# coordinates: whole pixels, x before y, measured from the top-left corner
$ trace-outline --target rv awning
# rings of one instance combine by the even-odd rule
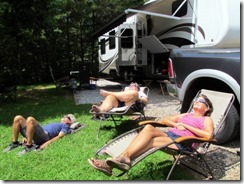
[[[100,36],[114,28],[118,26],[124,22],[125,22],[127,17],[126,14],[127,13],[123,13],[117,17],[106,25],[94,33],[92,35],[93,38],[95,39]]]
[[[163,53],[168,52],[168,49],[160,42],[161,41],[157,39],[155,35],[149,35],[151,36],[144,37],[138,40],[140,41],[140,42],[143,46],[144,47],[152,53]]]
[[[97,31],[92,34],[92,37],[95,39],[100,36],[104,34],[114,28],[118,26],[127,20],[125,19],[135,14],[137,13],[135,12],[130,12],[126,11],[126,12],[121,14],[117,17],[111,21],[103,27]],[[141,5],[137,7],[133,8],[133,10],[146,10],[146,9],[159,3],[161,1],[153,1],[150,3],[146,3],[148,4]],[[131,10],[130,8],[129,10]]]

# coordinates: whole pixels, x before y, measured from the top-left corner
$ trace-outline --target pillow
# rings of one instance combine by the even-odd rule
[[[70,127],[72,129],[76,129],[80,127],[82,125],[78,122],[74,123],[72,123]]]
[[[83,124],[82,124],[78,122],[74,123],[70,126],[70,132],[71,134],[76,132],[85,127],[87,125]]]

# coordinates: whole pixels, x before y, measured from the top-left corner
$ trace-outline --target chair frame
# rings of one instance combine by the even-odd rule
[[[159,150],[170,154],[173,156],[174,160],[173,164],[166,178],[168,181],[176,165],[180,164],[192,170],[197,173],[202,175],[206,177],[206,179],[215,179],[212,172],[207,162],[204,158],[205,153],[206,154],[209,147],[211,143],[217,143],[217,140],[215,139],[208,140],[204,138],[200,138],[190,136],[180,137],[174,141],[166,145],[154,148],[151,149],[131,161],[131,166],[133,166],[140,162],[143,159],[149,155]],[[112,156],[110,157],[115,157],[119,156],[122,151],[123,151],[146,124],[151,124],[155,126],[159,126],[158,122],[149,120],[150,121],[144,121],[139,123],[140,127],[137,128],[124,133],[112,140],[106,144],[100,149],[95,153],[95,156],[99,156],[105,154]],[[219,122],[215,122],[215,127],[214,136],[217,134],[223,125],[226,117],[235,99],[234,95],[230,93],[225,93],[214,91],[202,89],[197,93],[196,98],[201,94],[206,94],[208,97],[211,96],[210,100],[211,100],[215,109],[216,109],[215,105],[212,100],[214,100],[215,96],[216,95],[220,96],[221,94],[226,100],[226,108],[220,113],[220,117],[216,118],[211,116],[214,120]],[[190,158],[194,158],[198,160],[202,160],[204,163],[209,173],[206,174],[180,161],[183,156],[190,156]],[[170,145],[175,143],[179,143],[186,147],[188,147],[194,143],[200,143],[201,147],[196,148],[196,149],[192,147],[193,151],[191,152],[177,150],[167,147]],[[128,171],[124,171],[114,176],[118,176],[118,177],[123,175]],[[190,112],[194,103],[192,102],[188,112]],[[202,147],[203,152],[198,150]]]
[[[113,122],[114,122],[115,127],[117,127],[117,125],[116,121],[119,121],[123,118],[123,115],[131,116],[131,115],[135,116],[139,116],[141,120],[143,116],[143,119],[146,120],[145,111],[144,113],[144,108],[142,109],[138,109],[140,108],[136,107],[136,102],[132,104],[127,106],[116,108],[114,108],[107,112],[94,113],[91,109],[89,112],[91,114],[96,114],[103,115],[107,116],[106,115],[111,117]],[[101,127],[101,124],[103,120],[107,120],[109,119],[105,118],[102,117],[98,119],[99,123],[98,131],[97,134],[97,138],[99,138],[100,131]],[[148,97],[149,92],[149,88],[147,87],[140,87],[141,92],[142,90]],[[117,120],[116,120],[114,116],[119,116],[121,117]],[[124,89],[122,91],[126,89],[124,87]],[[145,103],[144,105],[146,106]],[[141,101],[140,103],[142,103]]]

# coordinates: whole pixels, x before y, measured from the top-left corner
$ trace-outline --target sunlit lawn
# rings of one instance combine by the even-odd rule
[[[126,121],[125,119],[115,128],[113,122],[109,121],[103,121],[99,140],[97,137],[98,122],[91,120],[91,116],[89,112],[91,104],[79,105],[75,105],[73,94],[68,88],[57,89],[52,85],[37,85],[33,86],[19,86],[17,101],[6,100],[0,103],[0,137],[1,141],[0,148],[2,151],[11,141],[12,120],[14,116],[20,114],[25,117],[30,116],[34,116],[42,125],[54,121],[59,121],[63,114],[72,113],[77,117],[77,121],[87,126],[74,134],[68,135],[50,145],[42,151],[38,152],[31,152],[20,157],[16,155],[22,148],[18,148],[8,153],[4,153],[0,150],[0,179],[3,180],[153,180],[164,180],[172,163],[170,156],[162,152],[157,152],[151,155],[139,163],[129,171],[128,175],[123,176],[119,178],[114,176],[109,177],[95,170],[88,164],[87,159],[93,157],[95,152],[109,140],[119,135],[124,132],[138,126],[135,122]],[[172,175],[172,179],[177,180],[185,180],[190,178],[182,169],[177,168]]]

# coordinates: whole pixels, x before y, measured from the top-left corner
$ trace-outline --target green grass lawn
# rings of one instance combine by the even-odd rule
[[[89,112],[91,104],[79,105],[75,105],[73,94],[70,90],[65,88],[57,89],[52,85],[38,85],[34,86],[22,86],[18,87],[18,95],[16,103],[9,100],[1,101],[0,108],[0,137],[1,141],[0,146],[0,177],[1,180],[153,180],[164,180],[172,164],[170,156],[162,152],[157,152],[149,156],[131,169],[128,174],[119,178],[114,176],[109,177],[95,170],[88,164],[87,159],[93,157],[96,150],[100,148],[108,141],[126,131],[137,126],[135,122],[130,122],[125,119],[119,123],[118,127],[114,129],[114,123],[110,121],[104,121],[100,133],[100,139],[97,139],[98,122],[91,120],[91,116]],[[18,148],[7,153],[3,153],[4,148],[11,142],[12,121],[14,116],[19,114],[25,117],[32,116],[36,118],[42,125],[54,121],[59,121],[62,116],[68,113],[72,113],[77,117],[77,121],[87,126],[74,134],[68,135],[61,139],[51,144],[45,150],[38,152],[30,152],[20,157],[16,155],[22,148]],[[172,174],[171,179],[178,180],[190,180],[191,178],[182,168],[176,168]],[[20,141],[23,139],[20,135]]]

